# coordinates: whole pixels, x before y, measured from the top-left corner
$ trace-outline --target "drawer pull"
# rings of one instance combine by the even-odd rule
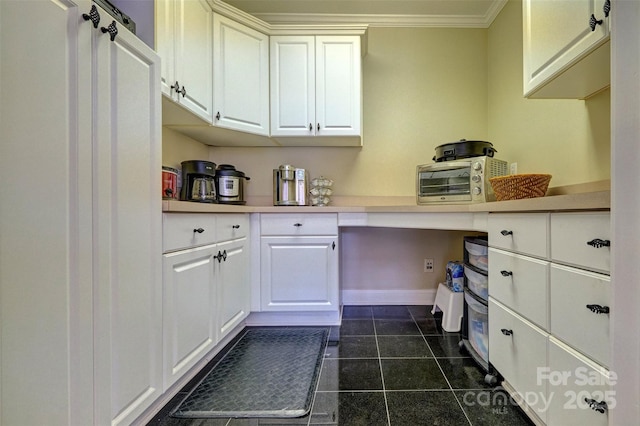
[[[584,400],[591,409],[600,413],[605,413],[608,409],[606,402],[602,401],[597,401],[593,399],[591,399],[585,398]]]
[[[610,247],[610,240],[594,239],[592,240],[587,242],[587,244],[595,248],[608,247]]]
[[[240,227],[240,225],[233,225],[232,228],[235,229],[239,229]]]
[[[513,331],[509,329],[503,329],[505,328],[501,329],[502,334],[506,336],[513,335]]]
[[[611,313],[609,307],[595,304],[590,304],[585,306],[594,313],[599,314],[607,314]]]
[[[202,228],[198,228],[193,230],[194,233],[198,233],[200,234],[204,232],[204,229]]]
[[[303,226],[302,225],[301,223],[296,223],[292,226],[299,227]]]
[[[507,230],[502,230],[500,233],[504,236],[513,235],[513,231]]]
[[[513,275],[514,274],[510,271],[502,270],[500,272],[503,277],[508,277]]]

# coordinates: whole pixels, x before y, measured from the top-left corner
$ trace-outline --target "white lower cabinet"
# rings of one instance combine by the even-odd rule
[[[548,425],[577,426],[606,426],[609,422],[608,413],[609,409],[615,408],[615,394],[611,385],[615,383],[615,379],[610,372],[574,350],[556,338],[551,337],[549,343],[549,368],[545,373],[545,379],[548,384],[549,406]]]
[[[336,242],[336,237],[262,237],[261,242],[261,253],[262,309],[266,311],[285,311],[338,310],[338,287],[337,280],[338,276]]]
[[[230,242],[219,244],[218,249],[223,255],[222,262],[218,271],[218,324],[218,338],[222,339],[244,320],[249,314],[251,302],[251,292],[249,276],[249,246],[246,237]]]
[[[546,398],[547,394],[547,385],[545,381],[539,380],[539,369],[547,366],[547,346],[548,334],[510,309],[490,298],[489,303],[489,344],[490,362],[508,381],[517,393],[516,401],[521,399],[534,410],[536,414],[542,421],[547,422]]]
[[[164,338],[164,388],[166,389],[174,383],[210,351],[217,342],[217,325],[215,321],[217,295],[215,285],[215,277],[217,248],[215,244],[163,255],[164,291],[163,318]]]
[[[338,240],[337,214],[262,214],[261,219],[260,265],[261,285],[261,310],[266,311],[339,311]]]
[[[489,297],[490,361],[521,400],[521,405],[530,407],[540,421],[550,426],[581,425],[608,425],[608,410],[615,407],[615,395],[612,389],[616,377],[606,367],[610,361],[609,313],[610,309],[610,276],[602,273],[609,271],[609,212],[490,214],[488,219],[490,276]],[[538,232],[526,231],[526,223],[530,223]]]
[[[250,307],[250,274],[248,250],[249,220],[246,214],[176,214],[163,215],[165,238],[165,252],[163,256],[163,279],[164,387],[165,391],[184,376],[210,352],[248,316]],[[186,248],[180,243],[190,240],[192,244]]]

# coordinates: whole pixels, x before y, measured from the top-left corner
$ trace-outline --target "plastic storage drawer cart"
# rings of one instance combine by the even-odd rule
[[[468,352],[485,373],[485,382],[492,385],[497,384],[497,373],[490,363],[489,358],[488,309],[488,250],[487,237],[464,237],[464,316],[462,324],[462,339],[459,346]]]

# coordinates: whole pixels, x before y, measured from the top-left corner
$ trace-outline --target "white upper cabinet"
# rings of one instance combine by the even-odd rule
[[[609,17],[606,11],[609,7],[608,0],[558,0],[554,1],[524,0],[523,11],[524,96],[534,98],[568,98],[583,99],[609,86],[610,78]]]
[[[361,87],[361,52],[359,36],[271,36],[271,134],[283,144],[310,145],[360,145],[362,92]],[[302,143],[300,137],[307,137]],[[321,137],[339,137],[327,139]],[[294,137],[290,139],[282,137]]]
[[[264,34],[223,16],[216,14],[214,18],[213,58],[214,68],[213,78],[214,90],[214,114],[213,125],[221,127],[262,135],[269,135],[269,37]]]
[[[164,95],[205,121],[211,123],[213,118],[212,105],[213,99],[212,78],[213,56],[213,13],[205,0],[156,0],[156,49],[162,59],[162,91]],[[179,124],[165,117],[163,124]]]

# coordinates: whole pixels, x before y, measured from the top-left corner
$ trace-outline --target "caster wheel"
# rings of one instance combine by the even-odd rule
[[[497,384],[497,377],[491,374],[486,374],[484,380],[486,384],[493,386]]]

